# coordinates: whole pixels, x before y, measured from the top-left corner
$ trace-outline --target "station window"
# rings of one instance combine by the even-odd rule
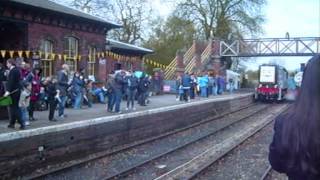
[[[66,56],[65,63],[70,66],[69,67],[72,74],[73,73],[77,70],[77,60],[76,62],[78,55],[78,39],[75,38],[70,36],[65,39],[65,47],[64,52]]]
[[[42,73],[43,76],[47,77],[52,75],[52,66],[54,58],[52,55],[53,51],[53,42],[49,40],[42,40],[41,42],[40,49],[42,53],[41,56],[41,67],[43,72]]]
[[[95,69],[96,57],[96,48],[94,46],[90,46],[89,49],[89,53],[88,68],[88,73],[89,75],[93,75],[94,77],[95,73]]]

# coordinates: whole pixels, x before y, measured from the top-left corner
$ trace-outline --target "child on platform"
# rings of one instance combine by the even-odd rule
[[[22,121],[26,127],[30,125],[28,112],[28,108],[30,104],[30,98],[32,86],[31,83],[25,82],[23,85],[23,89],[20,95],[19,103],[19,107],[21,115]]]
[[[55,108],[56,110],[57,104],[60,100],[61,101],[59,97],[59,90],[57,88],[57,80],[55,79],[50,78],[52,77],[47,77],[44,83],[45,87],[45,91],[48,97],[49,111],[49,121],[56,121],[58,120],[54,118]]]

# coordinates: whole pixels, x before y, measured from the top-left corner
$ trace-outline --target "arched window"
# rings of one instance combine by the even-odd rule
[[[95,75],[95,71],[96,55],[96,48],[94,46],[90,46],[89,49],[89,53],[88,68],[88,75],[90,75],[94,76]]]
[[[64,52],[66,56],[65,63],[68,64],[71,72],[75,72],[77,68],[77,64],[76,62],[78,55],[78,39],[77,39],[74,37],[70,36],[65,38],[65,43]]]
[[[52,76],[52,63],[54,59],[53,59],[54,57],[52,56],[53,50],[53,42],[49,40],[45,39],[43,39],[42,41],[41,39],[40,50],[42,52],[41,57],[41,66],[43,73],[42,71],[43,76],[48,77],[48,76]]]

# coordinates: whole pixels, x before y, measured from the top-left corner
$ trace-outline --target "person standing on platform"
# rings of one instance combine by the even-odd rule
[[[107,80],[106,87],[108,100],[107,105],[107,110],[108,112],[112,112],[113,110],[113,106],[115,99],[115,81],[113,76],[111,75],[110,74]]]
[[[273,169],[281,173],[284,173],[288,176],[289,180],[320,180],[320,165],[319,167],[320,158],[320,81],[319,77],[320,73],[320,55],[317,55],[310,59],[304,71],[300,94],[298,98],[292,106],[287,111],[276,118],[274,126],[274,133],[273,140],[269,148],[269,161]]]
[[[191,83],[191,79],[188,73],[185,73],[182,77],[182,84],[183,94],[183,98],[185,102],[189,102],[190,100],[190,91]]]
[[[203,97],[207,97],[207,91],[209,79],[208,78],[204,73],[199,79],[199,82],[198,82],[200,89],[200,96]]]
[[[121,113],[120,108],[121,101],[122,97],[123,93],[122,95],[123,88],[125,81],[125,73],[126,75],[125,71],[121,70],[119,71],[121,72],[116,73],[115,77],[114,92],[115,98],[113,102],[112,107],[115,106],[115,112],[117,113]]]
[[[39,100],[39,96],[41,87],[41,77],[40,79],[41,69],[38,67],[36,67],[28,74],[24,81],[31,83],[32,87],[31,94],[29,110],[29,119],[30,121],[34,121],[36,120],[33,115],[34,115],[35,108],[38,100]]]
[[[55,79],[50,78],[52,77],[47,77],[44,83],[45,89],[46,95],[47,93],[49,108],[49,121],[58,121],[54,117],[55,110],[57,106],[57,102],[58,102],[60,96],[59,95],[60,91],[57,88],[57,80]]]
[[[218,87],[217,84],[217,79],[214,75],[212,78],[214,79],[212,79],[213,83],[212,89],[212,93],[215,97],[218,93],[217,92]]]
[[[15,128],[15,125],[16,119],[20,125],[20,129],[25,129],[25,125],[21,118],[21,114],[19,108],[19,102],[21,91],[21,84],[20,79],[21,81],[21,76],[19,68],[16,67],[14,59],[8,59],[7,62],[7,66],[9,69],[7,84],[6,91],[4,95],[5,97],[10,96],[12,100],[12,104],[9,106],[10,118],[10,123],[7,128]]]
[[[142,106],[146,106],[146,102],[147,94],[150,83],[148,76],[146,75],[145,77],[141,77],[140,81],[139,82],[139,86],[140,92],[141,92],[139,97],[138,98],[138,103]]]
[[[190,79],[191,79],[190,90],[190,99],[194,99],[195,97],[196,92],[197,82],[196,78],[194,74],[191,74]]]
[[[30,124],[29,119],[28,108],[30,104],[30,98],[32,89],[32,85],[28,82],[24,82],[23,85],[23,89],[20,96],[19,103],[19,107],[21,115],[21,118],[25,126],[29,126]]]
[[[229,93],[232,94],[234,89],[234,83],[233,79],[230,78],[228,84],[229,82]]]
[[[80,72],[76,71],[72,80],[72,85],[73,89],[72,87],[73,94],[75,94],[74,109],[79,109],[81,108],[81,104],[83,99],[84,83],[83,79],[81,79],[81,75]]]
[[[65,118],[66,116],[64,113],[65,106],[67,98],[67,90],[69,86],[68,81],[69,66],[67,64],[63,64],[62,67],[62,68],[58,73],[57,77],[58,83],[57,82],[58,86],[57,87],[59,91],[60,91],[58,100],[59,104],[58,113],[60,118]]]
[[[130,107],[130,103],[131,105],[131,109],[134,110],[135,110],[134,103],[135,98],[137,90],[138,84],[138,79],[130,70],[129,73],[126,78],[127,86],[126,92],[127,96],[127,106],[126,110],[128,111]]]
[[[180,75],[177,75],[176,80],[176,101],[180,101],[181,100],[180,87],[181,89],[182,80]]]

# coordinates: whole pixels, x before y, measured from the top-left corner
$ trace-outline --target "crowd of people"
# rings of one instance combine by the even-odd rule
[[[6,65],[6,69],[4,65],[0,65],[0,97],[10,97],[12,101],[9,106],[9,116],[10,122],[7,128],[14,128],[17,121],[20,125],[20,129],[24,129],[33,121],[37,120],[34,116],[34,111],[38,109],[44,110],[48,109],[49,113],[48,117],[49,121],[56,121],[66,118],[65,107],[72,107],[75,109],[80,109],[85,105],[90,108],[95,101],[106,105],[106,111],[114,113],[121,113],[120,103],[122,99],[127,99],[126,111],[135,110],[135,101],[137,100],[138,104],[145,107],[151,82],[151,77],[142,72],[137,76],[135,72],[129,71],[119,70],[112,74],[107,78],[107,82],[96,85],[93,81],[86,78],[83,70],[77,71],[71,74],[68,64],[63,64],[56,76],[48,77],[42,77],[40,68],[36,66],[31,68],[29,64],[24,62],[19,64],[13,59],[8,59]],[[58,111],[57,117],[55,115],[56,108]]]
[[[191,98],[192,99],[193,99],[197,96],[204,97],[208,97],[211,95],[217,95],[221,94],[225,91],[226,83],[224,77],[218,75],[214,76],[209,73],[203,73],[198,75],[198,76],[194,74],[185,73],[177,76],[176,81],[176,100],[179,101],[184,101],[189,102]],[[229,89],[230,93],[234,92],[233,91],[234,84],[232,79],[230,79],[229,81],[228,79]]]

